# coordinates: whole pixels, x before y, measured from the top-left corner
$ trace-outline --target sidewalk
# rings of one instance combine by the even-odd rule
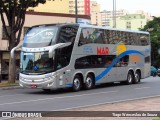
[[[8,80],[2,80],[0,83],[0,90],[4,90],[11,89],[20,88],[19,84],[18,83],[19,81],[17,79],[15,83],[8,83]]]

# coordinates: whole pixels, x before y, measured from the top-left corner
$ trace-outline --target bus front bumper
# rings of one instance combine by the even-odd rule
[[[35,80],[27,79],[20,77],[19,80],[19,85],[24,88],[32,88],[47,89],[56,89],[56,81],[55,83],[56,79],[55,81],[56,77],[52,76],[54,77],[51,77],[43,79],[39,79]]]

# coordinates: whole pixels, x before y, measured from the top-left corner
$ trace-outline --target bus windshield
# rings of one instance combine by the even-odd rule
[[[31,53],[27,52],[21,52],[21,56],[20,69],[21,73],[26,74],[43,74],[48,73],[54,71],[54,62],[53,58],[49,58],[48,51],[44,52]]]
[[[56,43],[56,36],[58,29],[58,27],[54,26],[41,26],[37,27],[34,27],[29,30],[26,34],[24,38],[23,45],[23,47],[44,47],[52,45]]]

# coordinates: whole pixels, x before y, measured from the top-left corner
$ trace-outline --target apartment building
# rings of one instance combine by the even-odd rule
[[[90,10],[91,14],[94,13],[99,13],[100,11],[100,4],[97,3],[97,1],[90,1]]]
[[[40,4],[36,7],[32,8],[29,8],[28,11],[44,12],[57,13],[73,14],[75,14],[75,0],[46,0],[46,3],[44,4]],[[77,0],[77,2],[78,14],[83,15],[90,15],[90,0]]]
[[[91,16],[91,23],[94,24],[102,26],[110,26],[110,23],[113,19],[113,11],[109,11],[105,10],[97,13],[92,13]],[[115,14],[116,18],[122,16],[126,15],[127,13],[128,15],[128,11],[122,9],[120,10],[115,11]]]
[[[148,20],[146,16],[143,14],[127,14],[127,15],[119,17],[116,19],[116,28],[119,28],[133,30],[139,30],[139,28],[143,28],[146,24]],[[110,24],[110,26],[113,26],[113,22],[111,19]]]
[[[28,8],[28,11],[43,12],[57,13],[61,13],[68,14],[69,12],[69,0],[46,0],[46,3],[44,4],[40,4],[36,7],[32,7]]]

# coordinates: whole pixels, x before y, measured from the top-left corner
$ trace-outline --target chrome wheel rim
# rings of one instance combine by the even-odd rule
[[[86,82],[87,87],[90,88],[92,85],[92,79],[89,77],[87,77]]]
[[[131,83],[132,81],[132,75],[130,73],[128,76],[128,82]]]
[[[135,76],[135,81],[138,82],[139,80],[139,74],[136,73]]]
[[[74,85],[75,89],[79,89],[80,87],[80,80],[76,78],[75,80],[74,78]]]

